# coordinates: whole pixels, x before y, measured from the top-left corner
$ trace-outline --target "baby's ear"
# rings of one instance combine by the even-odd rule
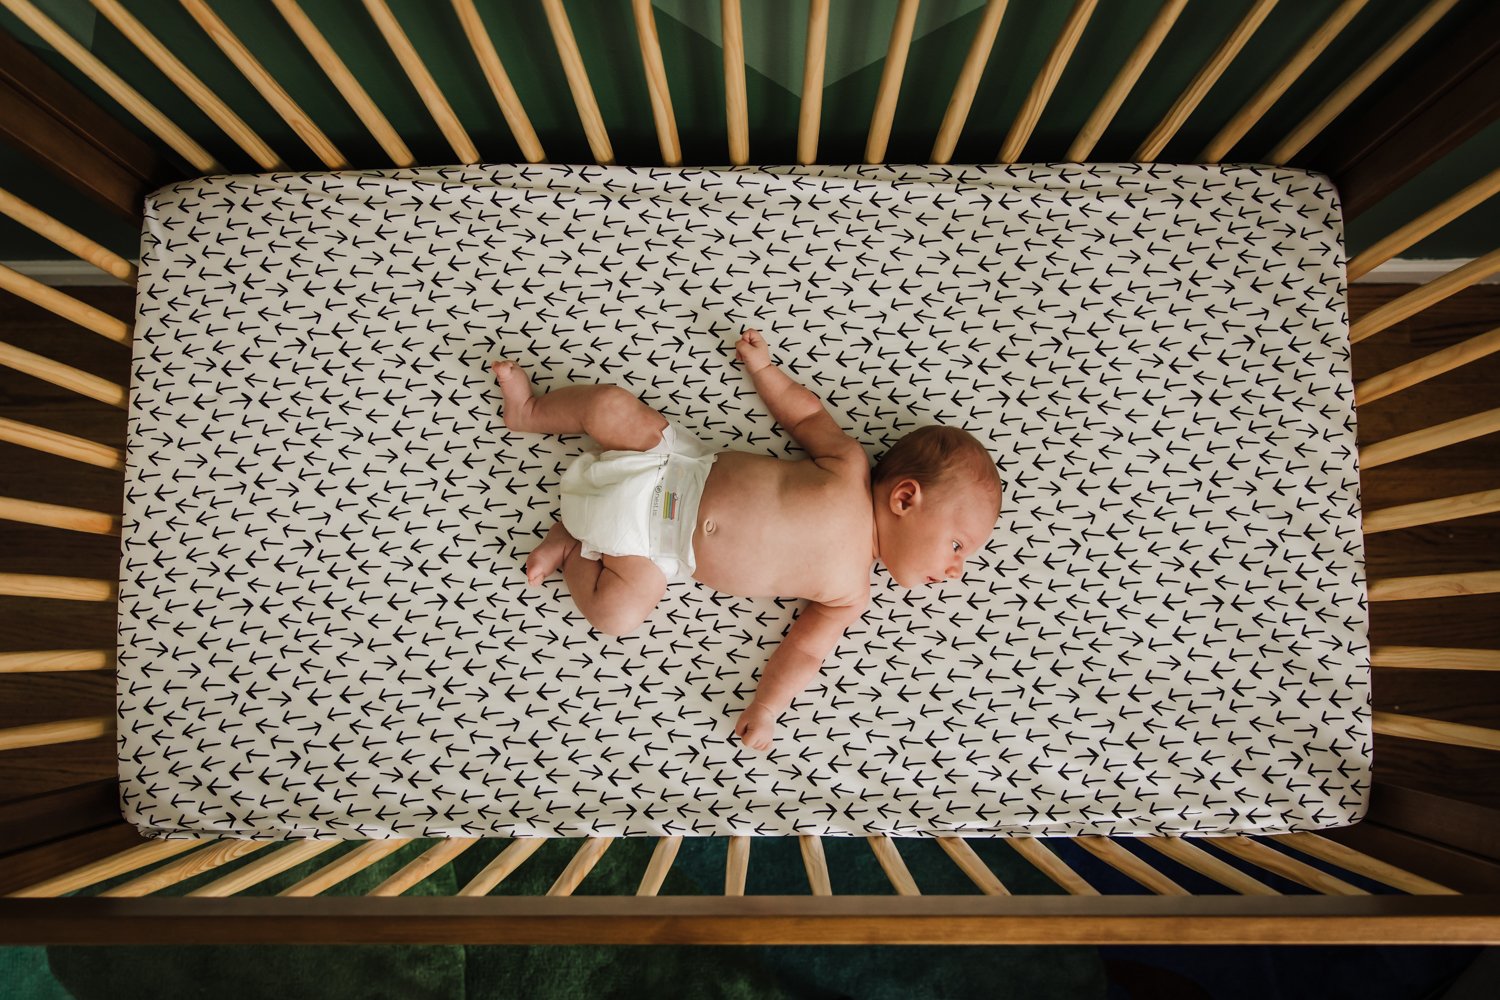
[[[899,516],[904,516],[921,500],[921,486],[917,481],[908,478],[897,481],[890,488],[888,501],[891,511]]]

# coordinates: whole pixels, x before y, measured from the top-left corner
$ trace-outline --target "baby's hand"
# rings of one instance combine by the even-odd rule
[[[736,354],[740,362],[745,365],[748,371],[752,374],[771,364],[770,347],[758,330],[746,329],[736,345]]]
[[[757,751],[767,751],[771,746],[775,733],[776,719],[771,710],[758,702],[754,702],[742,711],[735,726],[735,733],[746,746]]]

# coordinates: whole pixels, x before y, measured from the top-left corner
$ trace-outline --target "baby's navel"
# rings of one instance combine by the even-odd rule
[[[715,532],[716,525],[713,519],[706,519],[703,524],[703,530],[706,536]]]

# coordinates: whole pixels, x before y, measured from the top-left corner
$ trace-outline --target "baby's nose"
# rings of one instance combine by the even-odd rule
[[[963,564],[961,562],[950,565],[946,572],[947,579],[957,579],[961,577],[963,573]]]

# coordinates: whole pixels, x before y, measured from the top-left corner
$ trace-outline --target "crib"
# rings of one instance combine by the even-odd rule
[[[924,892],[895,837],[865,838],[893,894],[835,895],[839,875],[819,835],[798,837],[809,894],[746,894],[756,837],[724,837],[722,896],[662,895],[684,837],[658,836],[631,895],[575,895],[612,843],[610,836],[583,837],[544,895],[493,894],[547,843],[537,836],[484,845],[483,838],[333,840],[145,839],[121,817],[115,779],[52,780],[45,791],[0,800],[0,939],[10,943],[939,944],[1500,944],[1500,823],[1494,800],[1500,737],[1493,724],[1494,641],[1499,570],[1431,571],[1433,565],[1487,566],[1500,497],[1491,480],[1476,491],[1377,506],[1362,512],[1365,537],[1418,530],[1371,581],[1373,690],[1434,707],[1432,716],[1375,708],[1377,767],[1366,819],[1342,828],[1259,837],[1074,837],[1067,852],[1027,836],[979,846],[960,836],[935,837],[936,847],[978,892]],[[1354,72],[1325,95],[1298,97],[1300,120],[1271,151],[1238,149],[1250,161],[1315,169],[1337,183],[1346,219],[1356,218],[1490,125],[1500,112],[1500,13],[1493,6],[1433,0],[1402,5],[1402,24]],[[0,4],[74,68],[65,76],[8,34],[0,34],[0,130],[6,141],[113,214],[139,226],[145,194],[165,183],[224,171],[208,151],[30,0],[0,0]],[[42,769],[53,750],[91,748],[113,762],[117,720],[68,705],[110,685],[114,648],[36,648],[32,635],[67,635],[67,608],[113,606],[117,580],[34,572],[40,552],[62,533],[119,536],[119,486],[112,510],[0,496],[0,518],[35,535],[0,580],[7,630],[0,682],[44,718],[0,729],[0,751]],[[475,60],[527,163],[549,159],[494,45],[496,33],[539,31],[526,45],[554,48],[594,162],[618,159],[572,24],[607,7],[632,22],[649,104],[632,110],[643,135],[654,129],[660,157],[643,165],[683,168],[698,137],[679,133],[652,0],[491,4],[454,0],[443,58]],[[1140,77],[1171,48],[1188,0],[1161,0],[1094,108],[1066,148],[1036,135],[1084,33],[1115,0],[1075,0],[1055,34],[1026,42],[1047,54],[992,162],[1087,163]],[[311,16],[294,0],[270,0],[261,16],[282,20],[385,152],[386,161],[352,164],[206,0],[182,0],[181,6],[328,170],[418,165],[414,155]],[[1220,130],[1193,162],[1221,163],[1319,59],[1360,31],[1365,0],[1343,0],[1328,11]],[[90,0],[94,8],[265,172],[286,171],[283,159],[121,2]],[[804,63],[794,145],[798,164],[818,164],[829,34],[852,22],[849,1],[811,0],[775,29]],[[366,17],[407,75],[458,163],[478,164],[482,155],[426,64],[438,55],[430,39],[421,53],[388,0],[365,0],[341,15]],[[968,4],[974,28],[941,120],[921,138],[928,164],[952,161],[1008,15],[1006,0]],[[1256,34],[1275,0],[1246,1],[1246,9],[1130,159],[1152,164],[1233,64],[1257,58]],[[898,0],[894,12],[871,119],[859,125],[867,165],[890,160],[920,0]],[[703,3],[721,30],[728,164],[764,161],[751,147],[744,23],[759,4]],[[1500,409],[1483,410],[1361,447],[1364,494],[1393,495],[1380,467],[1500,432]],[[1346,262],[1351,282],[1500,193],[1500,170],[1493,169]],[[1378,335],[1500,271],[1500,251],[1493,251],[1362,314],[1350,326],[1351,345]],[[0,424],[8,462],[44,452],[46,471],[70,461],[121,475],[121,449],[8,416]],[[1491,329],[1355,383],[1360,405],[1410,388],[1500,350],[1500,332]],[[116,437],[128,404],[126,387],[17,346],[0,343],[0,364],[108,407]],[[122,282],[134,283],[135,266],[34,205],[0,191],[0,211]],[[0,268],[5,291],[128,348],[132,324],[9,268]],[[490,860],[451,894],[405,894],[475,847]],[[76,85],[79,76],[108,95],[157,137],[145,142]],[[1445,544],[1471,548],[1450,561],[1420,546],[1454,521],[1478,527]],[[1413,46],[1421,57],[1398,87],[1356,103]],[[390,875],[354,895],[328,891],[384,863]],[[997,849],[1029,875],[1008,887],[992,868]],[[1023,891],[1032,875],[1062,894]],[[1495,473],[1494,453],[1472,479]]]

